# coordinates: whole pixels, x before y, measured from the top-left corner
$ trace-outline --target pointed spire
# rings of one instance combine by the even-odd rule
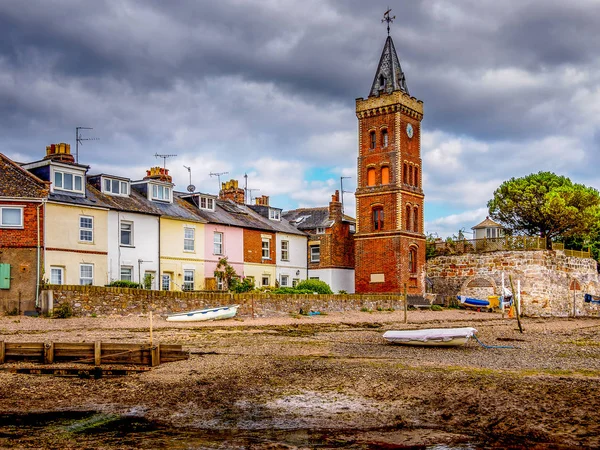
[[[385,43],[369,96],[378,96],[382,93],[390,94],[394,91],[399,90],[409,94],[405,78],[391,37],[388,36]]]

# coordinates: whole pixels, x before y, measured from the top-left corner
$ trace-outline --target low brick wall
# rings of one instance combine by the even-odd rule
[[[600,316],[600,305],[584,303],[584,294],[588,293],[596,295],[600,294],[600,287],[596,261],[589,258],[568,257],[561,251],[543,251],[532,251],[496,252],[485,254],[467,254],[456,256],[437,257],[428,261],[426,268],[428,277],[433,283],[433,292],[442,298],[451,299],[461,295],[485,299],[488,295],[501,295],[502,277],[504,272],[505,284],[509,288],[509,277],[512,277],[514,288],[517,289],[517,280],[521,281],[522,314],[533,316]]]
[[[403,297],[394,295],[281,295],[263,293],[231,294],[227,293],[158,291],[110,287],[50,285],[41,294],[42,312],[47,313],[67,302],[72,306],[74,316],[82,316],[139,315],[148,313],[151,309],[156,314],[161,315],[220,306],[239,304],[238,315],[244,317],[270,317],[310,311],[331,312],[356,311],[366,308],[372,310],[381,309],[404,309]]]

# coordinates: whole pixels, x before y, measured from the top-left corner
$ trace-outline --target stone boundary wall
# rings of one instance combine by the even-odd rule
[[[260,293],[233,294],[221,292],[189,292],[146,290],[125,288],[67,285],[48,285],[40,296],[42,313],[50,313],[62,304],[70,303],[75,317],[125,315],[145,315],[152,309],[153,313],[163,316],[173,313],[228,305],[239,304],[238,317],[264,317],[281,316],[308,311],[331,312],[357,311],[363,308],[371,310],[392,308],[397,310],[404,308],[403,296],[393,295],[320,295],[312,294],[296,295]]]
[[[522,311],[525,316],[555,316],[559,317],[578,316],[600,316],[600,305],[584,303],[584,294],[588,293],[596,295],[600,294],[600,287],[596,261],[589,258],[568,257],[562,251],[543,250],[539,251],[506,251],[483,254],[470,254],[436,257],[428,261],[426,266],[427,276],[433,283],[433,292],[446,299],[452,299],[459,295],[465,295],[477,298],[484,298],[488,295],[501,295],[502,273],[504,273],[505,285],[510,288],[509,276],[513,281],[514,290],[518,289],[516,281],[520,280],[521,286]]]

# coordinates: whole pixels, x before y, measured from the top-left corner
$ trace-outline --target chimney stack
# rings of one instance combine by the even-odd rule
[[[219,193],[219,198],[222,200],[231,200],[236,203],[241,204],[245,204],[245,194],[244,189],[240,188],[237,180],[232,179],[232,180],[222,183],[221,189]]]
[[[269,206],[269,196],[263,195],[261,197],[257,197],[256,200],[256,205],[267,206]]]
[[[340,191],[336,190],[332,197],[331,201],[329,205],[329,220],[337,222],[341,222],[343,219],[342,209],[342,205],[339,199],[339,192]]]
[[[145,181],[150,179],[154,180],[158,180],[170,183],[172,183],[172,178],[169,174],[169,170],[158,166],[156,167],[151,167],[148,171],[147,169],[147,174],[144,178]]]
[[[67,163],[75,163],[74,157],[70,152],[70,144],[62,143],[57,144],[52,144],[46,147],[46,155],[43,159],[49,159],[55,161]]]

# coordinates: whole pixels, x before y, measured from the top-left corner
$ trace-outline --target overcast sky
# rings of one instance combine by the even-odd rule
[[[4,0],[0,2],[0,131],[3,141],[1,152],[21,163],[41,159],[50,143],[66,142],[75,147],[75,126],[94,127],[82,136],[100,138],[80,146],[79,162],[92,166],[89,173],[108,173],[140,180],[148,167],[163,164],[154,154],[175,154],[166,160],[178,190],[185,190],[190,180],[184,165],[191,167],[192,183],[202,192],[217,194],[218,180],[208,174],[227,172],[220,181],[235,178],[243,185],[245,172],[254,195],[270,195],[271,205],[288,209],[304,206],[325,206],[344,175],[344,189],[353,192],[356,187],[357,129],[355,98],[368,95],[387,33],[381,19],[389,4],[396,19],[390,29],[411,94],[424,101],[422,147],[426,232],[446,236],[474,226],[487,216],[486,201],[504,180],[544,170],[570,177],[572,181],[600,188],[600,0],[384,0],[198,0],[92,1]],[[346,212],[354,215],[354,195],[344,194]]]

